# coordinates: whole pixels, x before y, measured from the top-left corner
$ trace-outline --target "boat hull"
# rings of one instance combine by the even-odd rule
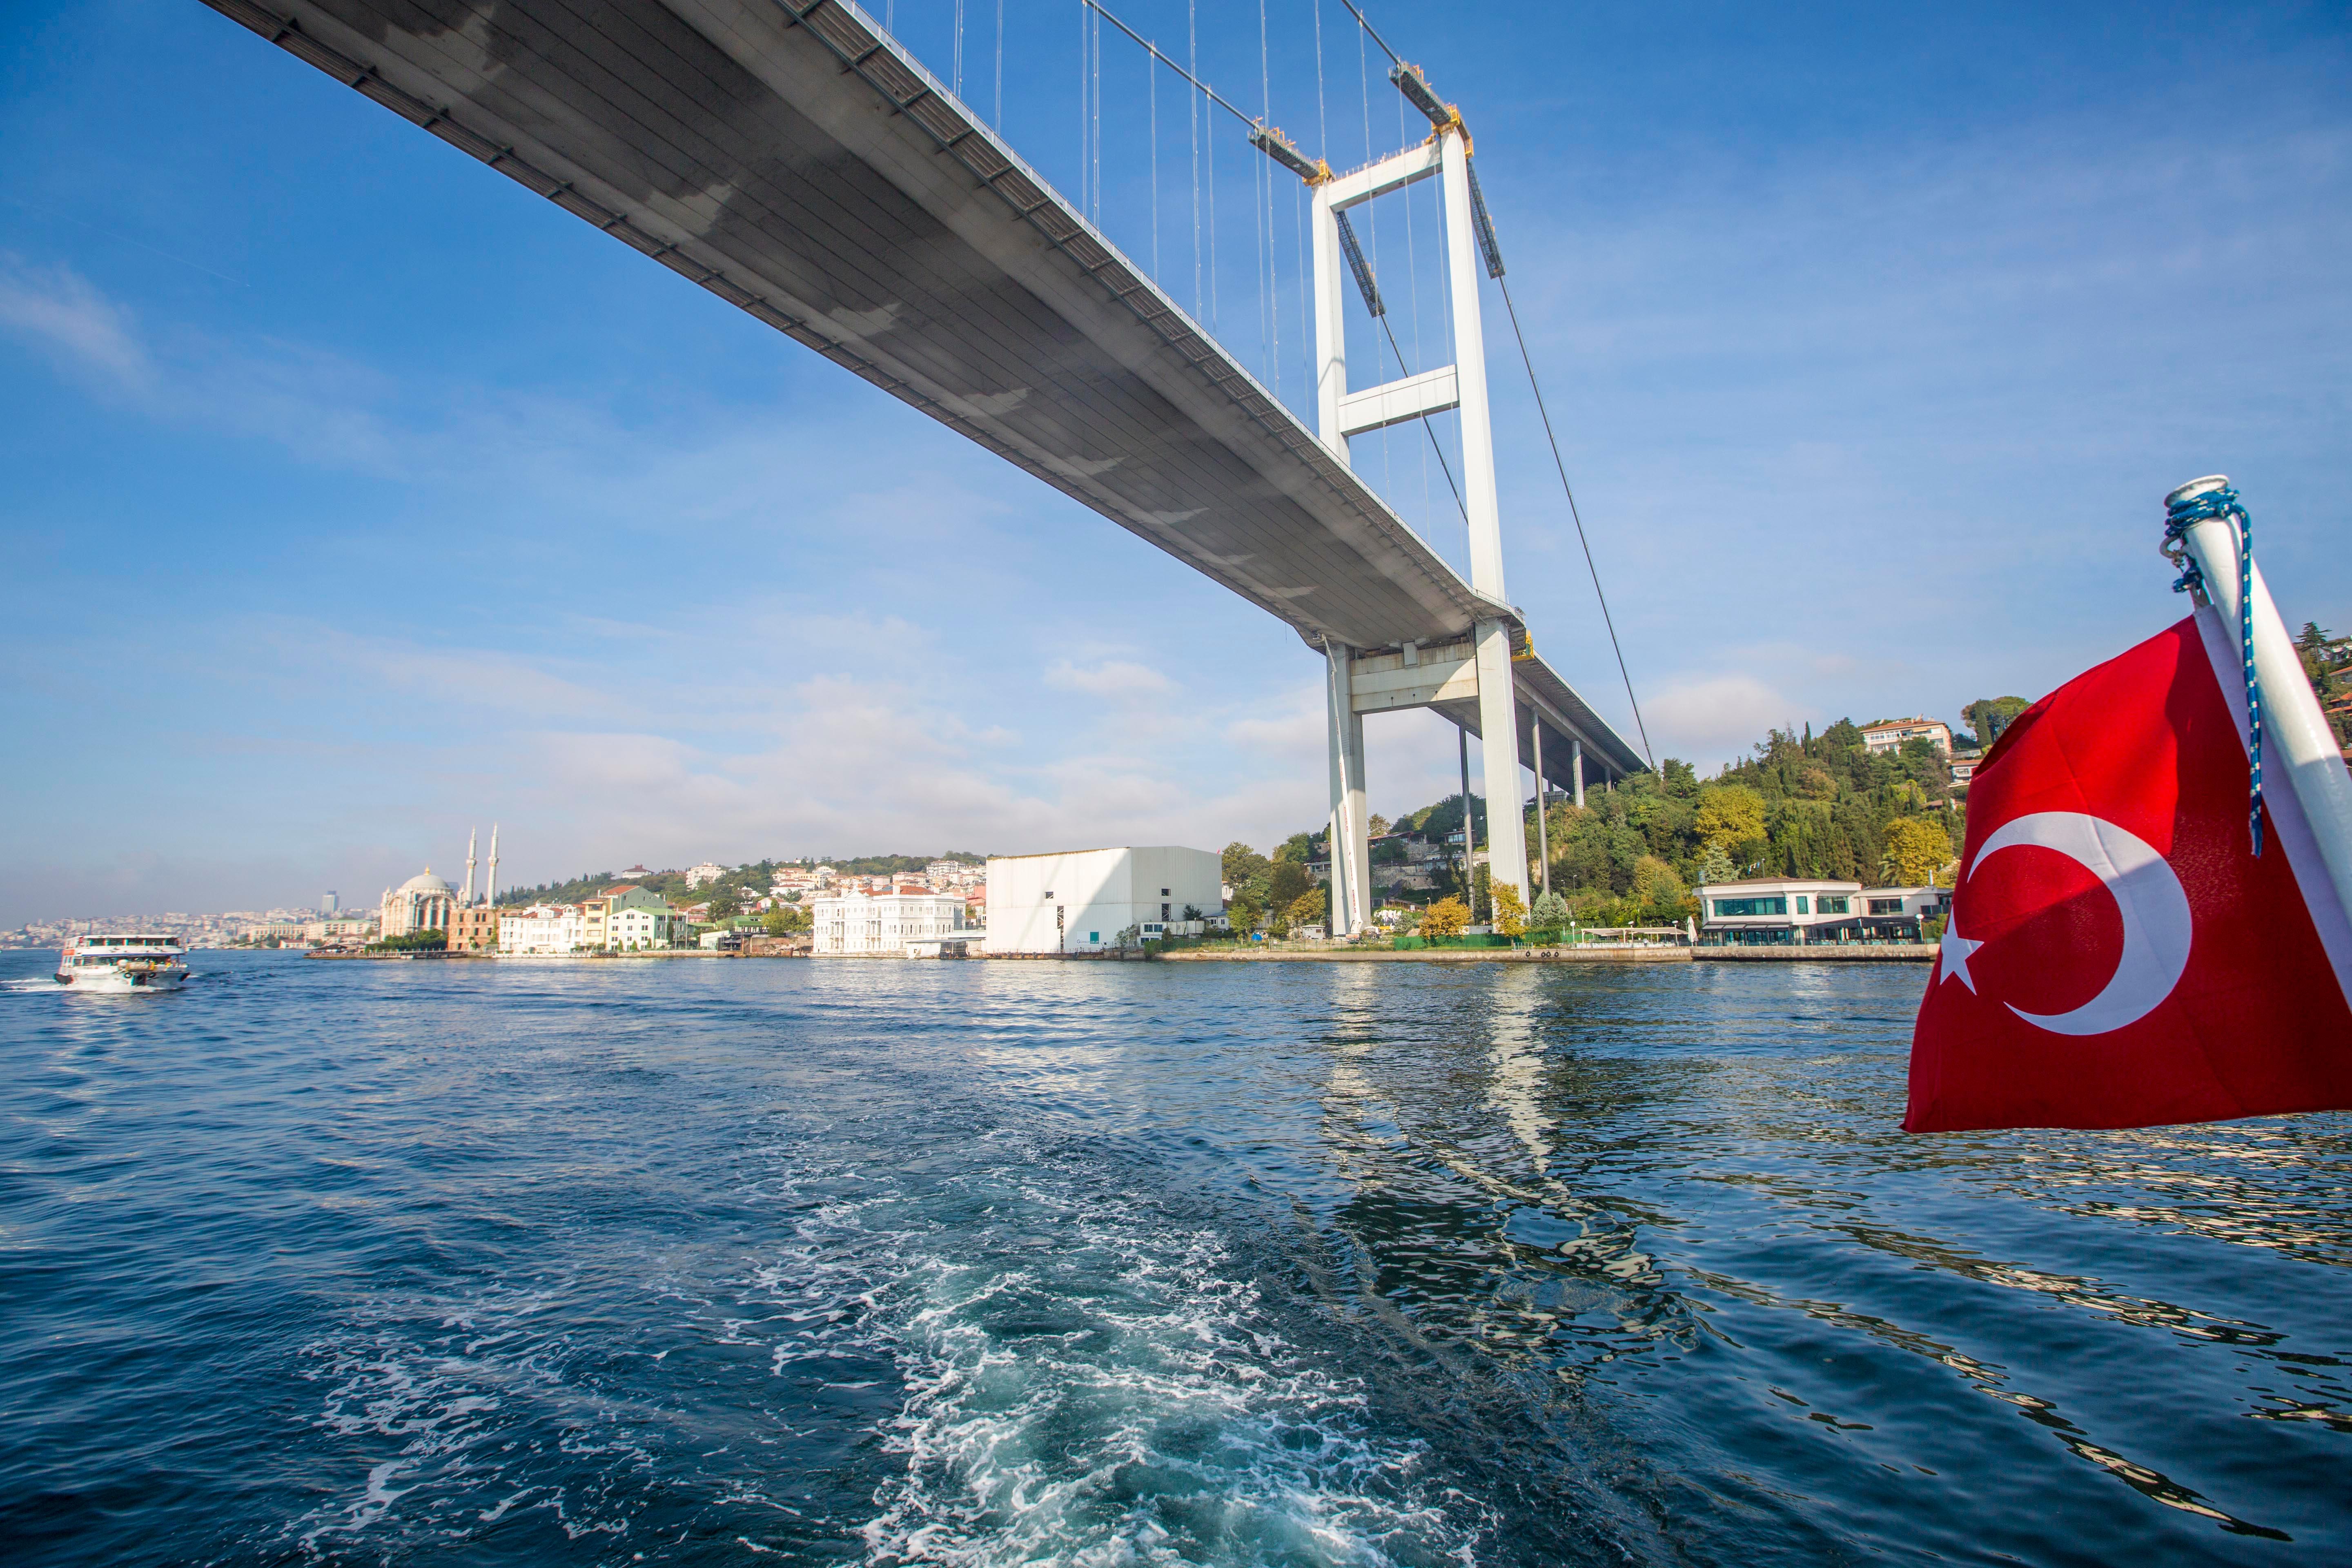
[[[177,965],[136,972],[121,968],[61,970],[53,976],[61,984],[73,990],[103,993],[122,993],[178,990],[185,984],[190,972]]]

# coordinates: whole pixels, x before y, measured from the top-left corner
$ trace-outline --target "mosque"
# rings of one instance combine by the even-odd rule
[[[465,888],[460,891],[435,874],[430,867],[395,889],[385,889],[380,905],[381,938],[389,939],[425,931],[447,931],[451,948],[495,946],[495,885],[499,861],[498,827],[494,825],[490,841],[486,890],[480,900],[475,899],[476,839],[469,832]]]

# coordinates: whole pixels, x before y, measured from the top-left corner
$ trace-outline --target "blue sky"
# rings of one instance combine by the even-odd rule
[[[16,747],[0,844],[0,920],[362,900],[502,820],[506,879],[772,855],[1276,838],[1323,816],[1318,665],[1289,631],[1126,534],[188,0],[114,0],[13,15],[0,58],[0,426],[9,650],[0,690]],[[2209,470],[2238,479],[2287,617],[2352,624],[2346,494],[2352,300],[2352,26],[2328,6],[1526,6],[1373,9],[1373,21],[1463,109],[1654,742],[1711,767],[1775,724],[1957,710],[1978,695],[2037,695],[2179,614],[2154,546],[2164,490]],[[1510,584],[1554,663],[1629,731],[1625,702],[1496,300],[1488,299]],[[1106,37],[1103,226],[1147,261],[1156,167],[1162,281],[1192,303],[1190,135],[1181,95]],[[1326,0],[1320,101],[1310,0],[1269,0],[1267,80],[1276,121],[1342,167],[1403,142],[1391,90],[1362,88],[1344,11]],[[1258,302],[1254,156],[1216,117],[1218,330],[1294,398],[1304,384],[1286,186],[1272,215],[1277,358]],[[1077,188],[1076,6],[1008,0],[1004,132],[1045,175]],[[1393,813],[1450,788],[1452,731],[1423,715],[1371,726],[1373,807]],[[1383,213],[1379,265],[1409,350],[1435,336],[1434,211]],[[1409,429],[1357,443],[1356,460],[1442,551],[1465,560]],[[1202,71],[1256,108],[1256,7],[1202,3]],[[898,0],[898,30],[942,77],[952,71],[951,0]],[[966,98],[993,113],[994,10],[968,0]],[[1118,6],[1174,53],[1186,16],[1174,0]]]

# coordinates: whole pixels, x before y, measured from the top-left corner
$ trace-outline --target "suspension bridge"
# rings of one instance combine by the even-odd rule
[[[1480,275],[1502,272],[1461,118],[1404,66],[1391,79],[1426,121],[1427,138],[1338,175],[1255,117],[1250,141],[1265,157],[1263,191],[1286,169],[1312,205],[1311,332],[1312,425],[1202,325],[1199,287],[1191,312],[1098,227],[1099,132],[1073,202],[869,13],[841,0],[205,0],[256,34],[1117,522],[1291,626],[1326,661],[1335,931],[1358,929],[1370,913],[1362,724],[1367,714],[1430,707],[1480,741],[1488,797],[1510,824],[1523,766],[1580,800],[1586,784],[1643,770],[1645,759],[1538,654],[1523,616],[1507,599],[1480,314]],[[1430,182],[1443,205],[1442,289],[1453,363],[1408,374],[1349,211]],[[1351,466],[1349,437],[1452,412],[1458,422],[1460,473],[1438,453],[1468,537],[1472,571],[1466,580]],[[1349,375],[1349,281],[1396,355],[1398,376]],[[1489,833],[1493,879],[1531,891],[1520,834]],[[1115,18],[1112,24],[1221,110],[1233,106]],[[1080,11],[1098,58],[1103,10]]]

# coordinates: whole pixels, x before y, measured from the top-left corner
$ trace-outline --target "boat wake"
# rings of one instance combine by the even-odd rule
[[[1099,1564],[1159,1563],[1428,1563],[1467,1561],[1493,1523],[1485,1510],[1437,1477],[1424,1444],[1376,1429],[1360,1381],[1284,1338],[1221,1228],[1170,1218],[1150,1193],[1103,1191],[1088,1174],[1013,1135],[956,1206],[990,1215],[986,1248],[924,1258],[895,1289],[887,1324],[908,1395],[881,1435],[906,1468],[878,1490],[881,1511],[861,1528],[872,1563]]]

